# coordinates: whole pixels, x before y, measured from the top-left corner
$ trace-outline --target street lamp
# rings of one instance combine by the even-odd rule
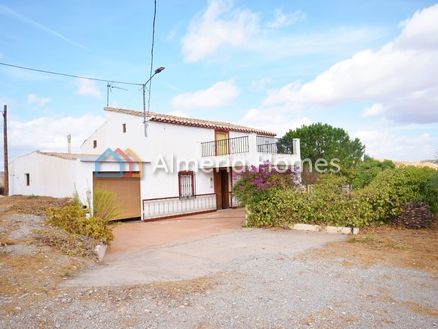
[[[145,132],[145,137],[147,137],[147,124],[146,105],[146,85],[151,82],[152,78],[156,75],[163,71],[166,68],[161,66],[162,67],[158,67],[145,83],[142,85],[143,93],[143,120]],[[149,111],[150,102],[151,86],[149,86],[149,94],[148,105],[148,109]]]

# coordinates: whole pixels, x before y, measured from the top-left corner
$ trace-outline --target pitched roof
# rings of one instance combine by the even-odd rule
[[[37,151],[37,153],[44,155],[56,157],[68,160],[74,160],[78,159],[85,154],[73,153],[55,152]]]
[[[149,112],[148,116],[150,121],[172,124],[196,127],[215,129],[230,131],[234,131],[248,133],[254,133],[267,136],[275,136],[275,133],[263,130],[247,127],[225,122],[205,120],[200,119],[188,118],[152,112]],[[106,111],[119,113],[136,116],[143,117],[143,112],[127,109],[120,108],[106,107],[105,109]]]

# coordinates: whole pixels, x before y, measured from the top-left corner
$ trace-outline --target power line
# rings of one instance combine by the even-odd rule
[[[124,81],[110,80],[106,79],[89,77],[70,74],[52,71],[45,70],[34,68],[16,65],[2,62],[0,62],[0,65],[25,70],[37,72],[46,74],[50,74],[55,75],[67,77],[83,79],[102,82],[128,85],[143,86],[143,84],[141,83],[128,82]]]
[[[155,24],[156,20],[157,2],[158,1],[154,0],[154,8],[152,26],[152,34],[151,49],[150,68],[150,72],[149,79],[144,83],[142,87],[143,91],[143,117],[144,129],[145,137],[147,137],[147,125],[148,127],[147,119],[149,115],[150,109],[151,94],[152,80],[153,77],[164,69],[164,67],[161,67],[153,72],[154,51],[155,35]],[[149,82],[148,92],[147,109],[146,106],[146,100],[145,98],[146,86]]]
[[[150,78],[148,92],[148,105],[147,109],[149,113],[150,110],[151,92],[152,79],[153,71],[154,54],[155,34],[156,17],[157,7],[157,2],[158,1],[154,0],[154,11],[153,15],[152,34],[151,52],[150,69]]]

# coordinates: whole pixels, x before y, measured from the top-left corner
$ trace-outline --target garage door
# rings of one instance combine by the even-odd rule
[[[119,215],[116,219],[121,219],[132,218],[141,216],[140,187],[140,177],[103,177],[94,175],[93,180],[93,188],[94,190],[98,189],[113,192],[119,209]]]

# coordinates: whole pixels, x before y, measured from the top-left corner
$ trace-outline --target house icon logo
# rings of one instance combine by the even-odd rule
[[[95,161],[95,173],[96,177],[141,177],[142,175],[142,162],[140,158],[129,148],[122,150],[118,148],[114,150],[108,147],[104,152],[97,157]],[[104,167],[111,167],[109,169]]]

